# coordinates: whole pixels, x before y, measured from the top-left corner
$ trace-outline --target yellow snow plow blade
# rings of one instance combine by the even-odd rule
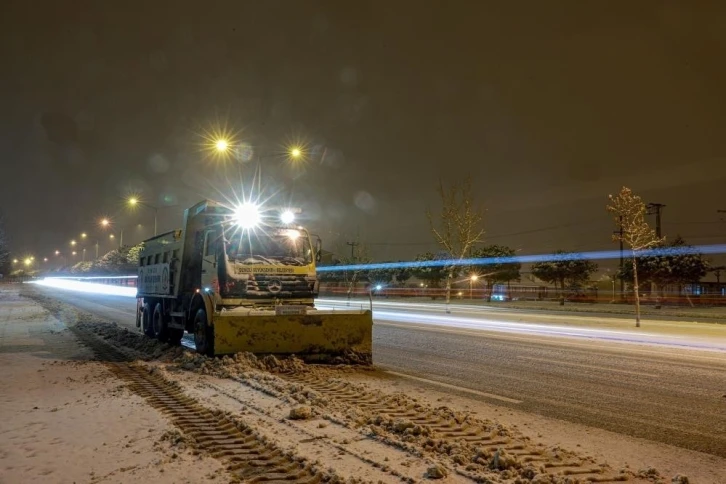
[[[258,354],[294,354],[301,357],[326,358],[353,352],[370,360],[372,352],[372,311],[314,311],[304,314],[285,315],[277,314],[273,311],[247,311],[239,313],[235,311],[228,311],[216,314],[214,320],[214,353],[218,355],[246,352]]]

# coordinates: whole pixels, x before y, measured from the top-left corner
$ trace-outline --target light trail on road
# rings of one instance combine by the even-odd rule
[[[53,288],[94,294],[131,297],[135,298],[137,293],[136,287],[129,287],[112,285],[88,282],[65,278],[47,278],[37,281],[31,281],[30,283]]]
[[[587,327],[588,321],[598,318],[581,318],[580,325],[560,325],[551,323],[543,324],[526,321],[528,317],[524,311],[517,311],[517,321],[506,321],[498,318],[504,311],[498,308],[467,306],[451,307],[452,313],[444,313],[444,308],[438,304],[384,302],[375,302],[373,306],[374,322],[389,322],[436,326],[446,328],[455,328],[520,334],[537,335],[545,337],[561,337],[625,343],[654,345],[726,353],[726,328],[721,339],[712,340],[697,334],[667,335],[634,328],[609,329]],[[339,309],[348,307],[346,302],[330,300],[321,300],[320,309]],[[467,314],[458,316],[457,309]],[[560,314],[564,319],[570,315]],[[385,309],[376,309],[382,305]]]
[[[489,306],[482,306],[458,304],[449,306],[451,313],[444,313],[442,305],[433,303],[423,303],[375,301],[373,315],[376,322],[392,322],[486,331],[537,335],[545,337],[561,337],[638,344],[654,345],[719,352],[726,352],[726,339],[713,340],[691,335],[667,335],[632,329],[622,330],[583,327],[587,324],[587,318],[581,318],[581,325],[541,324],[529,321],[520,316],[517,321],[507,321],[496,318],[497,313],[507,313],[506,309]],[[89,282],[92,279],[77,280],[65,278],[47,278],[32,283],[53,288],[95,294],[136,298],[136,288]],[[341,309],[350,307],[348,302],[329,299],[318,299],[319,309]],[[365,307],[366,303],[356,300],[352,305]],[[562,317],[572,316],[559,314]]]

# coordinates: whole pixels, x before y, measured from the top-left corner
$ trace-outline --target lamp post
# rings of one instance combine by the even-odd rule
[[[475,274],[471,276],[470,276],[469,280],[470,284],[470,299],[473,299],[473,283],[478,280],[479,276]]]
[[[129,206],[133,207],[139,205],[150,209],[154,211],[154,236],[158,235],[157,234],[157,225],[158,207],[156,207],[141,201],[136,197],[130,197],[128,201]],[[228,149],[225,141],[224,143],[224,147],[221,151]],[[218,143],[224,142],[221,139]],[[219,144],[218,147],[219,150]]]
[[[100,221],[100,225],[104,228],[109,228],[112,224],[110,220],[106,218],[105,218]],[[119,248],[120,250],[123,246],[123,234],[124,230],[123,228],[119,228]],[[109,238],[110,240],[114,240],[115,239],[115,235],[113,232],[109,234]]]
[[[95,242],[95,259],[99,259],[99,240],[96,238],[94,238]],[[85,240],[86,239],[88,239],[88,235],[85,232],[81,234],[81,238]],[[85,262],[85,246],[83,249],[84,259],[83,259]]]

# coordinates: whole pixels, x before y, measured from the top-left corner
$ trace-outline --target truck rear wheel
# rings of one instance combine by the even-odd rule
[[[147,301],[143,306],[142,313],[141,318],[142,316],[142,329],[145,335],[150,337],[154,337],[154,335],[151,321],[152,317],[151,311],[152,311],[150,304]]]
[[[214,331],[212,326],[208,324],[206,310],[202,307],[197,310],[194,319],[194,336],[196,349],[197,353],[203,354],[209,356],[214,356]]]
[[[163,308],[161,303],[157,303],[154,310],[152,318],[152,326],[153,334],[155,338],[162,342],[167,342],[169,335],[169,330],[167,321],[163,312]]]

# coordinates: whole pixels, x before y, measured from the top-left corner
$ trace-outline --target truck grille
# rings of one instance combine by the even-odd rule
[[[314,283],[313,281],[308,281],[304,276],[294,275],[255,275],[253,279],[247,280],[246,291],[248,297],[308,297],[312,296]]]

